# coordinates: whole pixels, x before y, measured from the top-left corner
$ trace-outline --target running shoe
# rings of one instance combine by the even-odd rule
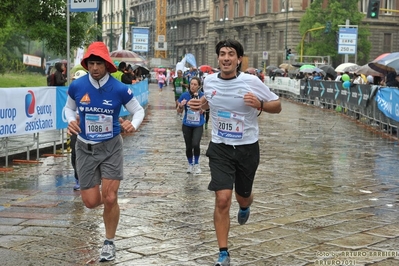
[[[187,173],[193,173],[193,165],[192,164],[188,164]]]
[[[73,188],[74,191],[79,191],[80,189],[80,185],[78,180],[76,178],[76,183]]]
[[[216,266],[230,266],[230,257],[228,251],[221,251],[219,254],[219,256],[218,261],[213,265]]]
[[[100,262],[103,262],[110,261],[114,260],[116,255],[115,254],[115,246],[113,242],[106,240],[105,240],[101,251],[100,258]]]
[[[201,169],[199,164],[195,164],[193,168],[194,175],[195,174],[201,174]]]
[[[239,209],[237,217],[238,217],[238,222],[240,225],[244,225],[247,221],[249,217],[250,213],[250,209],[249,206],[246,210],[242,210],[240,207]]]

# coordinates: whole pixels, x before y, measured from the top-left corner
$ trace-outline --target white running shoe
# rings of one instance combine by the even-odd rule
[[[187,173],[193,173],[193,165],[192,164],[188,164]]]
[[[194,174],[201,174],[201,172],[202,172],[199,164],[195,164],[193,168]]]

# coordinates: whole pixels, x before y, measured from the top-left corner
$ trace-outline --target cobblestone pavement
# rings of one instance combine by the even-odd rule
[[[345,117],[336,113],[283,100],[283,112],[277,115],[262,114],[260,118],[260,131],[261,161],[254,186],[255,198],[248,223],[240,227],[235,219],[238,207],[235,201],[232,206],[229,245],[232,265],[399,265],[399,192],[398,169],[399,155],[397,142],[362,127]],[[173,94],[169,88],[159,94],[155,85],[150,84],[150,104],[147,117],[137,134],[124,136],[125,179],[121,185],[119,196],[121,216],[116,238],[117,259],[104,265],[213,265],[218,253],[213,224],[214,194],[206,189],[210,178],[205,152],[210,138],[210,130],[205,130],[201,146],[202,175],[187,175],[181,123],[174,109]],[[0,249],[1,265],[98,265],[98,255],[104,236],[101,208],[90,210],[83,206],[79,193],[72,190],[74,179],[69,157],[42,158],[40,165],[15,165],[12,172],[0,173]]]

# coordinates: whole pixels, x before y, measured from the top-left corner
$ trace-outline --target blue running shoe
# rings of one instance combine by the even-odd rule
[[[76,180],[76,184],[74,185],[73,190],[78,191],[80,190],[80,185],[78,180]]]
[[[111,241],[105,240],[101,251],[100,258],[100,262],[102,262],[111,261],[115,259],[116,255],[115,249],[115,245]]]
[[[238,222],[240,225],[244,225],[247,221],[249,217],[250,213],[250,209],[249,207],[245,210],[241,210],[243,209],[239,208],[238,214],[237,218],[238,216]]]
[[[230,257],[228,252],[226,251],[222,251],[219,254],[219,256],[218,261],[213,265],[216,266],[230,266]]]

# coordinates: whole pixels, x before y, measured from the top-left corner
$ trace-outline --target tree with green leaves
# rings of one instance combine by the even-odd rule
[[[66,56],[67,52],[67,6],[68,0],[41,0],[37,1],[25,0],[14,1],[10,0],[1,0],[0,5],[0,72],[2,67],[2,62],[6,62],[18,58],[22,59],[20,55],[27,52],[26,43],[32,41],[38,41],[44,43],[47,51],[51,51],[55,54]],[[70,12],[70,47],[71,51],[79,47],[84,46],[96,40],[97,36],[101,35],[101,29],[96,26],[92,12]]]
[[[332,60],[332,65],[338,65],[344,62],[344,55],[338,54],[338,37],[339,25],[345,25],[347,19],[349,19],[351,25],[358,25],[357,59],[357,63],[360,65],[368,62],[371,45],[367,38],[370,34],[368,26],[362,23],[362,21],[365,15],[358,11],[358,0],[329,0],[326,8],[322,6],[324,2],[321,0],[315,0],[310,6],[301,20],[299,29],[302,37],[306,33],[309,38],[311,41],[304,42],[303,49],[303,55],[312,56],[330,56]],[[312,31],[307,33],[306,32],[311,29],[322,27],[327,25],[327,22],[331,22],[331,29],[328,33],[323,29]],[[349,61],[352,62],[356,61],[354,55],[349,55]],[[297,50],[301,51],[301,46],[299,43]]]
[[[48,49],[63,55],[66,55],[67,45],[67,0],[49,0],[43,1],[19,0],[15,6],[15,21],[25,32],[29,39],[43,41]],[[93,13],[87,12],[75,12],[70,14],[70,43],[71,49],[79,47],[86,42],[96,40],[97,32],[94,36],[87,33],[90,28],[91,30],[94,22]]]

